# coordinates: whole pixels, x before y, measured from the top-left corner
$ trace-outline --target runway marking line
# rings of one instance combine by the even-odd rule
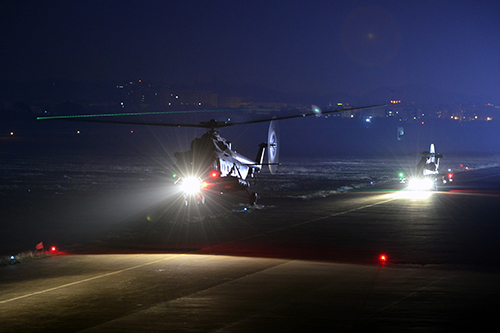
[[[20,296],[5,300],[1,301],[0,300],[0,304],[3,304],[33,296],[45,293],[64,288],[83,283],[97,279],[117,274],[127,271],[150,265],[160,262],[180,257],[186,254],[179,254],[174,256],[157,260],[147,263],[142,264],[127,268],[116,271],[103,274],[85,279],[66,284],[59,286],[43,290]]]
[[[368,321],[374,318],[384,312],[418,295],[423,292],[428,290],[436,284],[448,279],[455,277],[455,273],[449,273],[446,275],[438,278],[434,281],[432,281],[426,285],[421,287],[398,300],[391,303],[381,308],[372,314],[363,319],[353,327],[359,326],[363,323]]]
[[[295,227],[309,223],[318,221],[326,219],[332,217],[350,213],[356,211],[371,207],[382,204],[390,202],[399,199],[396,197],[382,201],[377,202],[363,206],[332,214],[318,217],[316,218],[290,225],[284,227],[278,228],[262,233],[245,237],[238,239],[238,241],[244,240],[252,238],[261,236],[261,235],[274,233],[286,229]],[[213,248],[221,246],[221,245],[234,243],[237,240],[233,240],[228,242],[212,246],[202,249],[202,251],[209,251]]]
[[[175,256],[174,256],[135,266],[112,272],[77,281],[63,285],[39,291],[28,294],[5,300],[1,301],[0,300],[0,304],[3,304],[21,299],[45,293],[83,283],[104,277],[109,276],[149,265],[183,256],[186,254],[180,254]],[[392,198],[387,200],[386,200],[367,205],[336,213],[324,216],[319,217],[299,223],[285,227],[272,230],[266,233],[272,233],[284,229],[325,219],[330,217],[337,216],[360,210],[382,204],[398,199],[396,198]],[[256,237],[255,236],[253,236],[247,238]]]
[[[270,231],[271,232],[273,232],[284,229],[301,225],[326,219],[328,218],[346,214],[356,211],[382,204],[390,202],[395,200],[399,198],[396,197],[382,201],[376,202],[375,203],[359,207],[350,209],[345,211],[339,212],[333,214],[322,216],[302,222],[298,223],[288,226]]]

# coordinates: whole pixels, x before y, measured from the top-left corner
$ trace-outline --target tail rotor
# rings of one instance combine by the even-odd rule
[[[279,128],[277,120],[271,120],[268,133],[268,159],[269,169],[272,174],[278,173],[277,172],[279,161]]]

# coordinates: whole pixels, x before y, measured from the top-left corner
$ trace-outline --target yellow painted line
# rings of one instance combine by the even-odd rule
[[[68,287],[87,282],[101,278],[117,274],[127,271],[150,265],[160,262],[176,258],[186,254],[180,254],[174,256],[146,263],[131,267],[108,273],[77,281],[59,286],[43,290],[24,295],[5,300],[1,301],[0,300],[0,304],[3,304],[22,299],[37,295],[46,293],[60,289]]]

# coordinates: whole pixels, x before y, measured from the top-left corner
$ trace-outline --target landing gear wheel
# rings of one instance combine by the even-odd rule
[[[255,205],[257,201],[258,197],[257,193],[253,192],[252,192],[249,198],[249,202],[251,206]]]

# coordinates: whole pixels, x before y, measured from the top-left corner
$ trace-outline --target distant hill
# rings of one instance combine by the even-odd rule
[[[307,93],[283,92],[260,86],[252,85],[232,85],[221,82],[214,82],[198,83],[191,85],[170,84],[158,82],[151,82],[160,92],[164,88],[183,90],[210,91],[221,97],[239,96],[253,102],[282,103],[327,106],[332,103],[349,103],[353,105],[363,105],[388,103],[391,99],[395,99],[418,104],[435,104],[492,103],[499,103],[484,96],[475,96],[450,92],[438,89],[428,85],[413,85],[382,87],[365,94],[358,96],[334,92],[330,94],[322,95]],[[116,87],[129,82],[102,82],[76,81],[55,79],[29,82],[0,82],[0,101],[7,101],[14,102],[21,101],[29,104],[44,101],[54,104],[70,101],[74,102],[103,103],[120,101],[123,97],[123,92]]]
[[[414,102],[418,104],[429,104],[433,105],[440,104],[470,104],[495,102],[485,96],[477,96],[466,94],[462,94],[438,89],[429,85],[415,84],[402,86],[384,87],[372,91],[359,97],[361,103],[378,103],[394,99],[409,102]]]
[[[0,81],[0,101],[22,101],[28,103],[47,101],[54,103],[59,103],[69,101],[82,101],[103,102],[111,100],[117,96],[116,83],[108,82],[72,81],[70,80],[50,79],[37,81],[21,82],[12,82]]]

